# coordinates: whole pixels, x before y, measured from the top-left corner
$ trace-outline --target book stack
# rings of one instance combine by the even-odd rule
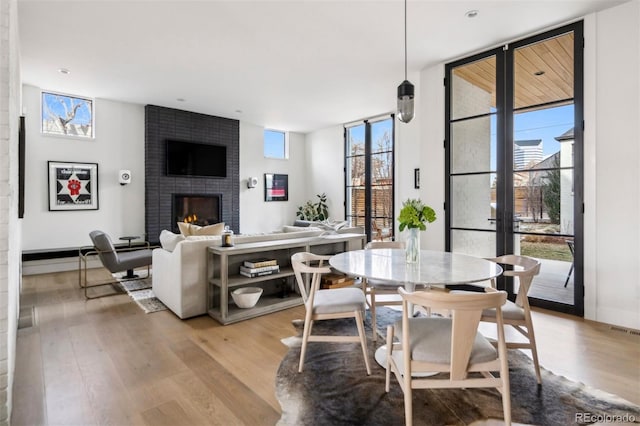
[[[243,265],[240,266],[240,274],[247,277],[252,278],[262,276],[270,275],[279,272],[279,266],[277,260],[273,259],[263,258],[248,260],[243,262]]]
[[[322,276],[321,280],[320,289],[332,289],[345,287],[349,287],[354,285],[354,278],[341,274],[327,274]]]

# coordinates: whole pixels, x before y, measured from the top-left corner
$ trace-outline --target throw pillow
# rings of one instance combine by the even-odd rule
[[[177,223],[181,234],[186,237],[190,235],[190,224],[188,223],[183,222],[179,222]]]
[[[176,234],[170,231],[166,230],[162,230],[159,237],[160,243],[162,248],[170,252],[173,252],[178,243],[184,240],[186,238],[181,234]]]
[[[221,235],[224,230],[225,225],[224,221],[213,225],[202,226],[186,223],[178,222],[178,226],[182,235],[186,237],[190,236],[203,235]]]
[[[200,226],[191,224],[190,227],[190,235],[195,236],[202,236],[221,235],[224,230],[225,226],[225,222],[221,222],[213,225],[204,226]]]

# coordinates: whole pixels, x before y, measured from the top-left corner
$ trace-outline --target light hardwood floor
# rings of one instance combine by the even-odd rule
[[[303,306],[223,327],[207,316],[181,321],[169,311],[146,314],[124,295],[86,301],[77,286],[77,274],[71,272],[24,277],[21,301],[25,323],[32,311],[35,323],[18,330],[17,353],[11,425],[274,425],[280,417],[280,408],[274,393],[275,374],[287,349],[279,340],[293,334],[292,319],[303,318]],[[640,336],[613,330],[608,326],[568,316],[538,310],[534,316],[541,364],[547,369],[570,378],[618,395],[640,405]]]

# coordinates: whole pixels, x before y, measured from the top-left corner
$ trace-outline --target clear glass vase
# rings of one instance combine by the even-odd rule
[[[419,228],[408,228],[408,236],[405,242],[406,262],[409,263],[418,263],[420,258],[420,241]]]

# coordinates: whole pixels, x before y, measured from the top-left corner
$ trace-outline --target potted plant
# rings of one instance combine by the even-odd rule
[[[436,219],[436,213],[432,208],[426,205],[420,199],[409,199],[404,202],[398,218],[399,224],[399,231],[409,230],[409,235],[406,241],[406,259],[408,263],[415,263],[419,261],[420,253],[419,235],[418,230],[425,231],[427,223],[433,223]]]
[[[314,221],[320,221],[327,220],[329,215],[328,214],[327,195],[324,193],[316,195],[319,199],[317,203],[313,203],[309,200],[303,205],[298,207],[298,210],[296,214],[301,220]]]

